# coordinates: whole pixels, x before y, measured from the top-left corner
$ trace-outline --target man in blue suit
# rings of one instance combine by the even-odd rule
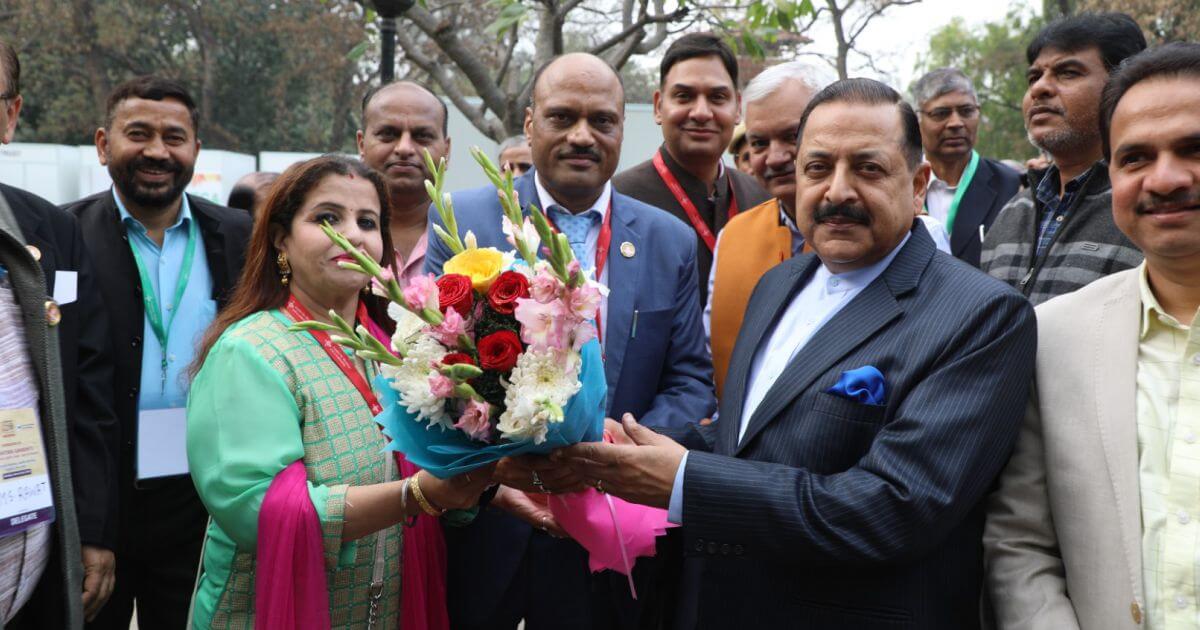
[[[828,86],[812,99],[800,119],[797,167],[797,225],[816,253],[797,256],[767,272],[754,291],[734,349],[717,423],[655,433],[626,417],[622,425],[628,444],[576,445],[553,455],[618,497],[670,509],[671,519],[682,525],[689,561],[700,565],[701,582],[685,595],[702,628],[915,629],[966,629],[979,627],[984,495],[1007,460],[1019,428],[1034,358],[1036,333],[1032,308],[1018,293],[937,249],[916,216],[928,184],[915,113],[893,89],[869,79],[851,79]]]
[[[515,182],[522,206],[537,205],[567,237],[579,262],[611,289],[600,316],[600,340],[604,351],[610,416],[634,413],[650,426],[679,429],[711,415],[715,406],[709,356],[706,350],[696,286],[696,240],[686,225],[665,212],[615,192],[609,183],[618,163],[623,132],[624,96],[619,77],[603,60],[587,54],[568,54],[551,61],[535,75],[532,104],[526,111],[525,131],[532,147],[534,170]],[[504,487],[493,502],[522,518],[489,507],[468,527],[446,530],[449,561],[448,591],[451,622],[455,628],[514,628],[523,617],[528,629],[656,626],[663,596],[658,592],[661,558],[640,562],[635,569],[639,600],[633,601],[624,580],[605,573],[589,576],[585,551],[575,542],[550,536],[559,532],[548,512],[521,494]],[[511,249],[501,230],[502,212],[494,189],[487,187],[452,196],[460,232],[473,231],[480,245]],[[528,491],[563,492],[584,487],[575,472],[540,457],[503,461],[496,478],[506,485]],[[438,274],[451,252],[431,234],[425,270]],[[440,222],[436,212],[431,212],[431,223]]]

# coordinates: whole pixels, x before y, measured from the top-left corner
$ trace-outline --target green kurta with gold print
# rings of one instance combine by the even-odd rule
[[[195,628],[253,628],[255,557],[259,509],[271,481],[290,463],[302,457],[307,472],[309,492],[322,526],[333,628],[365,627],[377,535],[370,535],[353,542],[341,542],[346,488],[385,482],[385,440],[361,394],[309,334],[288,332],[289,320],[279,311],[255,313],[230,327],[214,345],[192,385],[188,404],[187,447],[191,476],[212,518],[207,534],[202,575],[195,598],[193,621]],[[401,533],[397,525],[386,531],[385,591],[381,603],[381,627],[396,627],[399,610]]]

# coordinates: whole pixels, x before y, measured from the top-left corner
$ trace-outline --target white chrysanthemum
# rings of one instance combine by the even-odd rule
[[[446,412],[445,399],[434,395],[430,389],[429,378],[434,371],[433,366],[446,354],[446,349],[434,339],[426,335],[418,335],[408,340],[408,353],[399,366],[383,366],[382,370],[385,377],[392,379],[391,387],[399,393],[399,403],[410,413],[416,414],[416,420],[427,420],[431,427],[436,424],[448,428],[453,428],[453,422]]]
[[[407,354],[410,341],[425,326],[425,322],[415,314],[396,303],[389,302],[387,312],[390,318],[396,322],[396,330],[392,337],[393,349],[403,354]]]
[[[506,386],[505,411],[500,417],[497,427],[503,438],[513,441],[532,440],[536,445],[545,442],[550,423],[563,421],[563,409],[574,394],[579,391],[581,384],[577,378],[581,362],[580,356],[573,352],[564,354],[553,351],[537,352],[528,350],[519,357]]]

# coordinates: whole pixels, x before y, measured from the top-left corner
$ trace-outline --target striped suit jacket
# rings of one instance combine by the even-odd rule
[[[755,411],[740,442],[738,432],[752,358],[790,302],[821,262],[810,254],[791,259],[766,273],[753,292],[735,348],[717,424],[672,432],[691,449],[683,484],[683,523],[686,553],[700,558],[701,582],[695,596],[700,628],[964,628],[978,628],[984,510],[982,500],[1008,458],[1018,432],[1034,362],[1037,329],[1031,304],[1008,286],[937,250],[918,221],[908,242],[889,267],[809,340]],[[879,368],[886,381],[886,404],[872,406],[827,393],[844,371],[869,365]]]

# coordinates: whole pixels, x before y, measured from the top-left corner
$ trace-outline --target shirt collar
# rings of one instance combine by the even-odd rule
[[[795,235],[800,235],[800,231],[791,217],[786,210],[783,204],[776,199],[776,204],[778,208],[780,220],[780,224],[788,228],[791,233]]]
[[[117,193],[114,187],[110,190],[118,209],[121,221],[128,227],[132,227],[144,235],[147,231],[144,225],[130,214]],[[174,224],[167,229],[168,231],[173,230],[181,226],[190,224],[192,220],[192,215],[187,194],[181,195],[181,206],[178,218]]]
[[[599,215],[602,221],[605,218],[609,208],[609,203],[612,195],[611,182],[606,182],[600,195],[592,205],[584,213],[595,213]],[[561,205],[557,201],[546,189],[542,184],[540,174],[535,171],[534,181],[543,212],[546,212],[551,205]]]
[[[1142,307],[1142,318],[1139,339],[1144,339],[1152,323],[1152,318],[1158,320],[1162,325],[1181,330],[1187,330],[1188,328],[1163,309],[1154,294],[1148,280],[1148,270],[1144,260],[1138,267],[1139,290]]]
[[[884,258],[866,267],[838,274],[832,274],[824,264],[819,266],[816,278],[824,283],[824,290],[829,294],[843,293],[863,289],[876,279],[885,271],[907,242],[911,236],[911,230],[898,245]]]

